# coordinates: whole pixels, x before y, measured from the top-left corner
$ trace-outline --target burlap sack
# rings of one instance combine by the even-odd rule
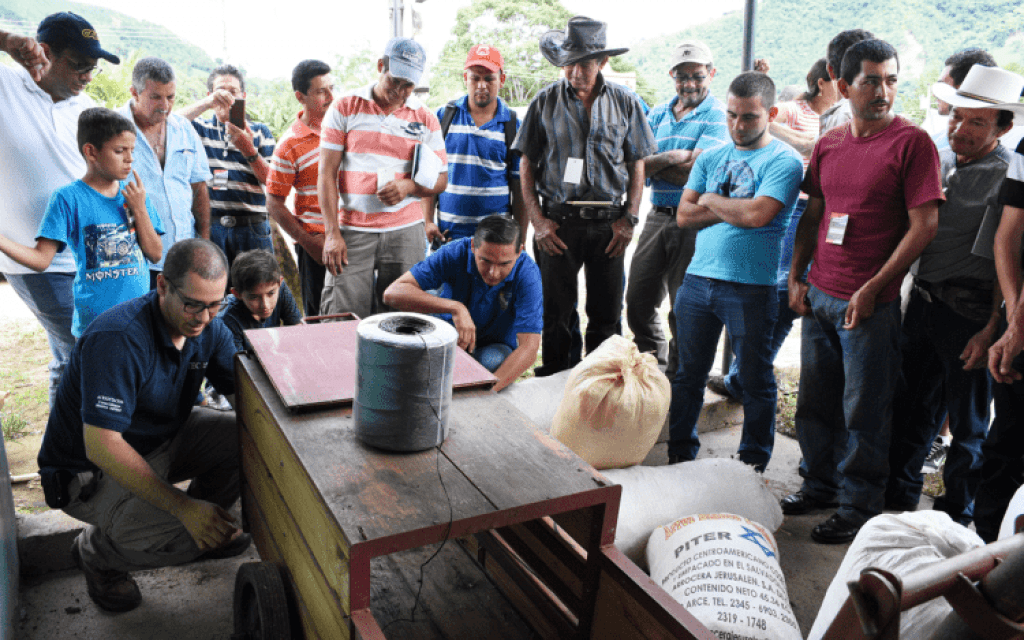
[[[628,467],[642,462],[655,444],[667,417],[671,398],[670,382],[658,368],[654,355],[640,353],[633,342],[620,336],[612,336],[574,368],[566,383],[565,393],[552,422],[551,435],[563,443],[597,469]]]

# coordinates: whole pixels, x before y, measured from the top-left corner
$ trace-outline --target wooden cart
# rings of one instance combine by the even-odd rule
[[[576,455],[529,423],[528,419],[500,397],[480,389],[454,392],[448,438],[440,448],[409,454],[384,452],[368,447],[354,437],[350,407],[325,408],[306,413],[288,412],[258,361],[241,353],[236,361],[238,421],[241,447],[243,515],[264,563],[242,566],[236,584],[236,637],[261,638],[551,638],[711,638],[715,637],[613,546],[621,487],[611,484]],[[443,540],[436,558],[424,566]]]

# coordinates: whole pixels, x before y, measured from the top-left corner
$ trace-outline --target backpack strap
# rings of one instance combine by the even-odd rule
[[[444,113],[440,122],[442,137],[445,138],[453,120],[457,112],[457,105],[456,101],[452,101],[446,104]]]

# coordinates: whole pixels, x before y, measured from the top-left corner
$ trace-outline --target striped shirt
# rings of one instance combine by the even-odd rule
[[[226,140],[226,126],[213,115],[210,119],[195,120],[191,123],[199,136],[205,149],[213,177],[207,182],[210,199],[211,219],[215,224],[221,215],[266,215],[266,199],[263,188],[251,167],[241,152]],[[275,141],[271,132],[265,124],[248,121],[253,134],[253,144],[260,155],[269,161],[274,151]],[[218,181],[218,171],[228,171],[226,184]]]
[[[353,228],[370,232],[381,232],[408,227],[423,221],[420,198],[410,195],[396,205],[386,207],[377,196],[379,172],[394,173],[394,179],[409,178],[416,144],[422,143],[439,157],[446,172],[447,158],[439,123],[435,115],[412,95],[404,104],[389,115],[385,115],[372,96],[373,84],[336,99],[326,114],[321,127],[321,148],[344,152],[338,177],[339,207],[339,221],[341,228]]]
[[[648,115],[648,121],[656,139],[659,153],[671,150],[706,150],[732,141],[727,129],[725,109],[721,102],[709,94],[698,106],[677,120],[673,110],[679,100],[678,96],[652,109]],[[651,189],[651,203],[655,206],[678,206],[684,187],[658,178],[651,178],[649,182]]]
[[[820,117],[810,106],[808,102],[801,99],[790,101],[777,104],[779,112],[776,118],[776,122],[800,133],[807,133],[818,134],[820,125]],[[802,156],[804,171],[806,171],[811,156]]]
[[[606,201],[624,199],[629,181],[626,165],[652,154],[658,147],[636,95],[619,85],[606,82],[599,72],[595,89],[597,96],[592,106],[589,120],[585,106],[567,80],[563,78],[542,89],[532,101],[520,128],[513,148],[523,154],[536,168],[537,192],[547,200],[556,203],[578,200]],[[582,175],[578,184],[565,182],[566,167],[570,158],[582,159],[583,163]]]
[[[511,111],[499,97],[495,116],[481,127],[477,127],[468,106],[468,95],[457,101],[455,114],[445,139],[448,161],[448,186],[439,196],[438,225],[442,231],[450,231],[453,238],[466,237],[473,234],[480,219],[492,214],[508,214],[510,210],[509,181],[519,179],[518,161],[508,162],[505,138],[505,123],[511,119]],[[437,111],[438,120],[442,119],[446,106]],[[513,158],[518,159],[518,154],[512,153]]]
[[[319,131],[314,131],[301,120],[303,112],[300,112],[295,121],[279,142],[270,161],[270,172],[267,178],[266,187],[268,194],[286,198],[294,186],[296,194],[293,214],[307,233],[324,234],[324,224],[318,200],[317,185],[319,165],[319,154],[320,136]]]

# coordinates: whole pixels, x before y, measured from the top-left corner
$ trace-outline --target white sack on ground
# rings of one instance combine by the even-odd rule
[[[1008,506],[1007,510],[1001,523],[997,539],[1003,539],[1014,535],[1016,518],[1024,513],[1024,485],[1017,490]]]
[[[655,529],[648,540],[647,553],[651,578],[716,635],[723,638],[742,638],[750,640],[802,640],[800,631],[791,608],[785,579],[780,566],[776,541],[768,530],[746,518],[726,513],[691,515]]]
[[[639,566],[644,567],[646,562],[644,552],[650,534],[657,527],[695,513],[732,513],[748,518],[773,532],[782,524],[783,515],[777,499],[767,487],[762,476],[747,465],[733,459],[709,458],[658,467],[636,466],[625,469],[601,471],[603,475],[623,488],[615,542],[616,546]]]
[[[976,533],[953,521],[946,513],[928,510],[876,516],[863,526],[848,550],[825,596],[807,640],[821,639],[849,596],[847,582],[858,579],[863,569],[874,567],[888,570],[900,576],[908,574],[919,568],[967,552],[985,544]],[[900,614],[900,637],[913,638],[929,638],[952,609],[944,598],[937,598]]]
[[[529,418],[537,428],[546,433],[550,432],[552,421],[564,395],[566,382],[573,370],[569,369],[549,376],[532,378],[507,386],[499,395],[508,401]]]
[[[573,369],[565,387],[565,394],[552,421],[551,434],[595,468],[601,469],[625,467],[641,463],[655,444],[667,418],[671,396],[671,387],[667,378],[658,368],[654,355],[640,353],[633,342],[621,336],[611,336]]]

